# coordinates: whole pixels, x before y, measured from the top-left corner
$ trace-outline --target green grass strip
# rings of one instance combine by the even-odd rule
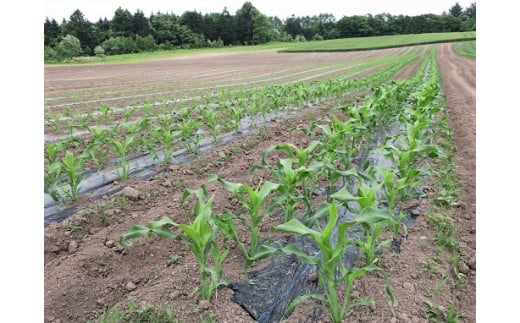
[[[350,51],[369,50],[413,46],[427,44],[472,40],[476,40],[476,32],[456,32],[454,33],[440,33],[418,34],[400,35],[382,36],[366,37],[350,38],[322,41],[317,41],[293,44],[288,48],[277,51],[280,52],[329,52]]]

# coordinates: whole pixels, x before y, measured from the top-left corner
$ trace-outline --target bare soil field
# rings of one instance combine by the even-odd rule
[[[44,282],[45,286],[44,321],[57,323],[96,321],[102,313],[114,306],[124,306],[127,301],[158,307],[163,305],[173,310],[178,322],[256,322],[249,313],[232,300],[233,290],[226,286],[219,288],[212,301],[202,301],[196,289],[200,282],[197,264],[192,254],[179,240],[154,238],[141,240],[139,244],[131,248],[118,246],[118,237],[133,225],[147,223],[167,216],[179,223],[185,222],[192,214],[182,206],[184,189],[196,189],[206,182],[208,174],[216,174],[232,182],[258,184],[263,171],[250,173],[251,167],[261,160],[263,152],[273,144],[290,142],[300,147],[308,145],[311,139],[300,130],[334,115],[337,104],[353,104],[360,98],[357,94],[304,109],[299,115],[271,120],[257,132],[225,144],[220,144],[210,151],[198,155],[189,164],[171,164],[156,176],[145,180],[131,179],[113,184],[126,187],[120,193],[97,200],[84,196],[72,204],[78,208],[72,216],[60,223],[52,223],[44,229]],[[393,310],[384,291],[384,283],[378,275],[368,275],[355,282],[355,295],[372,298],[376,304],[368,308],[358,308],[350,315],[349,322],[428,322],[424,302],[448,307],[454,301],[460,322],[476,322],[476,282],[475,103],[475,61],[456,56],[450,43],[436,46],[446,105],[453,130],[454,158],[457,176],[462,185],[459,201],[448,206],[446,215],[453,219],[461,242],[465,277],[462,289],[457,288],[449,276],[449,265],[434,247],[435,232],[425,212],[418,216],[398,254],[385,251],[379,258],[379,265],[389,274],[396,301]],[[294,78],[295,73],[321,68],[333,74],[336,68],[329,68],[331,60],[344,66],[363,59],[397,54],[411,49],[401,48],[362,52],[295,54],[280,54],[266,52],[184,57],[132,65],[45,67],[45,109],[60,109],[67,104],[85,109],[89,100],[112,99],[115,93],[136,99],[140,93],[152,93],[154,86],[163,86],[165,92],[184,87],[202,88],[189,95],[201,94],[205,85],[223,83],[242,84],[247,87],[270,83],[274,77],[283,77],[286,82]],[[230,283],[244,280],[243,258],[238,248],[232,248],[223,266],[224,278]],[[213,204],[214,209],[240,210],[235,199],[216,182],[206,186],[215,197]],[[285,322],[309,322],[313,309],[311,303],[303,303],[287,318]],[[403,79],[411,75],[420,66],[417,61],[395,75],[394,79]],[[263,222],[261,228],[262,235],[269,233],[270,227],[281,223],[282,219],[273,218]],[[439,258],[435,273],[428,272],[426,265],[434,257]],[[112,101],[118,106],[128,105],[129,100],[120,99]],[[250,268],[249,273],[266,265],[265,260]],[[323,314],[318,322],[330,322]],[[426,210],[430,207],[425,202],[421,209]]]

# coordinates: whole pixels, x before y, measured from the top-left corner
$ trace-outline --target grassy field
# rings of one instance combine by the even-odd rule
[[[364,37],[341,39],[322,41],[317,41],[298,43],[291,43],[289,48],[280,51],[284,52],[296,52],[335,51],[340,51],[363,50],[387,48],[423,44],[458,41],[461,40],[471,40],[476,39],[476,32],[455,32],[451,33],[440,33],[418,34],[384,36]]]
[[[128,54],[99,57],[83,57],[75,58],[74,61],[67,64],[98,64],[109,63],[113,64],[124,63],[133,63],[157,59],[171,58],[174,56],[182,56],[195,54],[222,53],[220,52],[241,51],[276,50],[280,52],[304,52],[327,51],[345,51],[364,50],[397,47],[421,44],[444,42],[452,42],[462,40],[472,40],[476,39],[476,32],[454,32],[452,33],[436,33],[382,36],[351,38],[317,41],[285,43],[279,42],[275,42],[263,45],[249,46],[231,46],[219,48],[183,49],[142,53]],[[54,65],[65,65],[63,64],[51,64]]]

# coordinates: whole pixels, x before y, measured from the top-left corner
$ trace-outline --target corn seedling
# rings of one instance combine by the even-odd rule
[[[81,171],[84,160],[84,156],[75,157],[71,151],[67,151],[61,163],[61,168],[64,172],[66,176],[68,187],[63,189],[63,193],[64,193],[72,199],[70,200],[76,201],[79,196],[79,187],[82,179],[82,175]]]
[[[44,188],[44,192],[50,195],[54,201],[58,201],[60,197],[58,187],[62,181],[61,177],[62,169],[62,164],[58,160],[58,154],[64,149],[63,144],[60,143],[56,144],[51,144],[47,146],[46,151],[46,155],[47,163],[45,167],[44,182],[45,186]]]
[[[233,127],[235,132],[238,133],[240,128],[241,121],[245,114],[245,108],[241,107],[231,107],[231,115],[233,122]]]
[[[208,182],[215,181],[220,182],[226,190],[232,193],[239,201],[242,207],[246,210],[249,215],[249,220],[240,215],[233,215],[233,218],[237,218],[249,231],[250,235],[249,244],[249,248],[246,247],[238,237],[234,223],[227,221],[226,231],[237,243],[242,253],[246,259],[245,264],[246,269],[252,264],[253,260],[258,260],[269,255],[269,250],[275,251],[266,247],[259,248],[260,232],[260,225],[262,220],[269,213],[269,206],[265,206],[269,194],[277,189],[281,185],[267,181],[262,183],[255,189],[246,184],[229,182],[215,175],[208,177]],[[268,210],[261,210],[264,207]]]
[[[315,161],[316,152],[321,145],[319,141],[312,141],[306,148],[302,149],[291,143],[283,143],[269,147],[262,155],[261,163],[253,166],[253,170],[258,169],[269,169],[274,177],[280,184],[278,189],[281,194],[276,200],[276,204],[280,205],[284,209],[286,222],[292,218],[296,209],[301,202],[305,203],[306,209],[303,219],[308,217],[314,212],[311,201],[311,197],[315,190],[316,185],[316,181],[324,168],[324,164]],[[287,159],[279,159],[275,165],[269,165],[266,158],[274,151],[284,151],[291,157]]]
[[[107,121],[108,121],[109,114],[110,110],[111,110],[109,106],[105,104],[101,104],[99,107],[99,110],[102,114],[106,122]]]
[[[196,153],[199,147],[200,143],[200,135],[198,132],[200,125],[201,120],[200,115],[191,119],[183,119],[186,120],[182,123],[180,131],[180,139],[186,148],[189,153]]]
[[[155,235],[162,238],[179,238],[190,250],[194,255],[199,265],[199,272],[201,276],[201,296],[207,300],[211,299],[213,293],[217,287],[221,285],[222,270],[221,266],[227,256],[229,250],[219,250],[216,239],[220,228],[216,225],[211,213],[212,198],[205,202],[204,201],[206,194],[200,189],[195,191],[186,191],[183,200],[196,191],[198,199],[194,207],[195,217],[194,222],[188,225],[174,223],[169,217],[163,217],[161,220],[149,222],[147,226],[135,225],[131,227],[127,233],[120,235],[119,240],[119,244],[125,247],[131,246],[126,241],[132,239],[140,238],[145,236],[150,238]],[[178,228],[181,233],[174,233],[168,229],[171,226]],[[213,265],[209,264],[212,257]]]
[[[217,144],[219,132],[217,121],[217,117],[215,111],[210,108],[206,107],[205,107],[203,111],[203,119],[206,126],[207,126],[212,137],[213,142]]]
[[[135,136],[127,136],[125,141],[123,142],[113,138],[109,138],[109,143],[114,147],[120,158],[119,166],[116,169],[116,173],[122,181],[128,179],[129,174],[130,170],[130,163],[128,159],[128,148],[133,144]]]
[[[162,164],[165,165],[169,164],[169,163],[174,151],[173,148],[174,140],[179,134],[180,136],[180,131],[173,130],[169,127],[154,126],[154,134],[160,138],[163,149],[163,153]],[[153,155],[157,156],[155,149]]]
[[[305,184],[308,177],[312,176],[312,171],[304,166],[293,168],[293,159],[279,159],[274,167],[270,165],[266,167],[270,169],[271,173],[279,184],[278,190],[280,194],[275,200],[275,204],[280,205],[285,213],[285,222],[293,218],[298,205],[303,201],[306,203],[308,210],[313,208],[308,198],[312,192],[308,188]]]
[[[222,277],[222,265],[229,252],[229,249],[220,249],[217,242],[217,237],[220,230],[212,215],[211,206],[213,201],[213,197],[207,199],[207,192],[203,186],[197,190],[186,190],[183,195],[183,205],[188,196],[194,194],[198,197],[194,208],[195,218],[192,224],[188,225],[180,224],[176,225],[182,232],[179,237],[195,256],[199,265],[200,274],[202,279],[201,286],[201,293],[204,300],[210,300],[217,287],[223,284]],[[208,261],[212,258],[212,264]]]
[[[100,170],[103,167],[106,161],[107,151],[105,145],[107,142],[106,129],[103,129],[95,127],[88,127],[88,130],[92,136],[92,138],[89,143],[85,152],[85,154],[91,158],[95,163]]]
[[[135,111],[135,107],[127,107],[123,112],[123,114],[125,122],[128,122],[130,119],[132,115]]]
[[[347,318],[353,308],[357,306],[370,305],[373,301],[366,299],[353,300],[351,293],[354,281],[369,272],[380,273],[387,281],[387,292],[393,305],[394,300],[392,291],[388,283],[389,280],[387,274],[373,263],[359,268],[347,268],[344,263],[343,258],[348,247],[353,244],[347,233],[347,229],[358,223],[370,225],[377,223],[383,220],[379,212],[372,209],[366,209],[353,221],[338,223],[338,212],[335,204],[331,203],[329,207],[329,220],[321,232],[309,228],[297,220],[293,219],[283,224],[276,226],[274,230],[308,236],[314,241],[321,252],[320,256],[309,255],[294,245],[286,246],[280,249],[284,254],[294,255],[304,262],[316,266],[319,281],[325,291],[325,296],[313,295],[305,295],[296,299],[289,307],[288,311],[292,310],[299,302],[311,298],[321,302],[334,323],[338,323]]]

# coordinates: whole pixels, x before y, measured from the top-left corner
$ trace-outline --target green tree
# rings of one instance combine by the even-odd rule
[[[457,2],[456,4],[449,9],[449,14],[455,17],[460,17],[462,15],[463,11],[463,10],[459,3]]]
[[[272,27],[268,18],[262,14],[249,2],[245,2],[241,8],[237,10],[235,17],[236,23],[237,37],[240,43],[252,45],[269,41],[271,37]]]
[[[188,27],[192,32],[196,34],[200,34],[203,33],[204,29],[203,18],[201,14],[195,11],[187,11],[182,14],[182,15],[179,20],[179,23]]]
[[[113,55],[131,53],[138,51],[135,41],[130,37],[126,37],[119,36],[115,37],[111,37],[103,42],[101,45],[104,51],[108,55]]]
[[[282,21],[277,17],[275,16],[271,16],[270,18],[269,16],[270,23],[272,27],[272,40],[277,41],[281,41],[282,35],[284,31],[283,30],[284,25]]]
[[[443,27],[441,31],[448,32],[458,32],[463,30],[462,20],[460,18],[450,15],[444,15],[446,16],[442,16],[442,27]]]
[[[285,20],[285,22],[284,31],[291,35],[293,39],[298,35],[301,34],[302,30],[300,23],[300,19],[299,17],[295,17],[294,13],[293,15]]]
[[[470,18],[473,19],[477,18],[476,17],[476,3],[474,2],[470,4],[470,6],[465,9],[464,14]]]
[[[463,15],[464,19],[463,20],[463,27],[462,27],[464,31],[476,30],[476,3],[471,3],[470,6],[465,9]]]
[[[97,32],[97,43],[99,44],[101,43],[110,37],[111,31],[110,25],[110,21],[105,17],[104,19],[99,18],[99,19],[94,25],[95,28]]]
[[[78,9],[71,14],[68,22],[62,23],[62,33],[74,36],[80,41],[83,53],[87,55],[91,55],[95,46],[97,45],[97,41],[95,31],[92,23],[85,19],[82,12]]]
[[[138,51],[153,51],[157,48],[156,47],[155,41],[152,35],[147,35],[149,36],[144,37],[137,35],[136,34],[135,41],[135,45]]]
[[[225,6],[222,12],[219,19],[219,23],[221,31],[220,37],[226,46],[228,45],[240,42],[238,40],[236,29],[236,21],[234,16],[230,15],[230,14]]]
[[[219,23],[219,22],[221,15],[218,13],[208,13],[203,16],[203,33],[207,39],[211,41],[215,41],[216,40],[222,36],[222,27]]]
[[[126,9],[122,9],[120,6],[115,12],[113,17],[111,21],[111,28],[114,36],[121,36],[128,37],[133,35],[134,24],[134,20],[132,14]]]
[[[71,59],[78,56],[82,54],[82,49],[81,44],[79,39],[71,35],[66,35],[59,43],[56,49],[58,56],[63,59]]]
[[[58,24],[55,19],[50,20],[46,17],[44,25],[44,46],[50,46],[55,47],[59,41],[60,40],[59,38],[61,34],[60,26]]]
[[[338,21],[337,26],[341,38],[372,36],[373,30],[368,21],[368,16],[361,16],[357,15],[355,16],[347,17],[345,16]]]
[[[152,34],[158,45],[159,44],[173,44],[176,40],[176,36],[174,32],[174,25],[177,24],[177,16],[173,14],[163,14],[159,12],[155,15],[151,15],[150,19],[150,23],[152,28]]]
[[[151,34],[151,28],[149,20],[144,14],[141,10],[138,9],[134,14],[133,16],[132,27],[132,32],[136,35],[143,36],[147,36]]]

